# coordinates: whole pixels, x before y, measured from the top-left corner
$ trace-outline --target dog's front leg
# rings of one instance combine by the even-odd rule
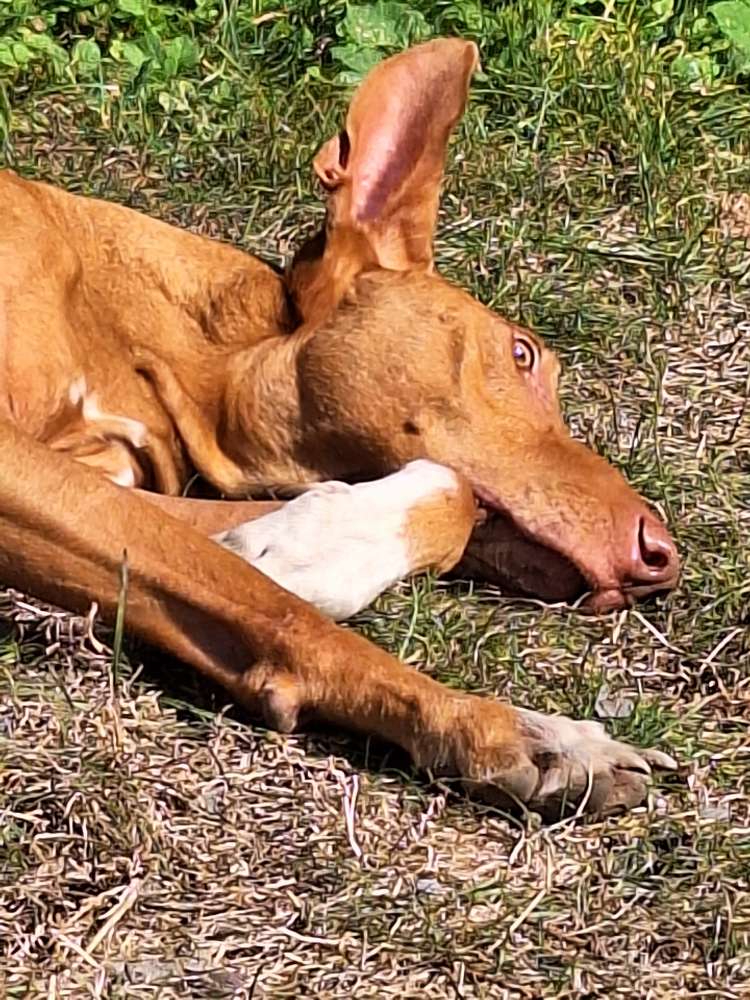
[[[293,654],[294,663],[260,663],[244,675],[245,700],[259,708],[270,726],[285,731],[294,730],[300,717],[315,718],[364,733],[377,735],[408,750],[417,765],[439,775],[458,778],[468,790],[503,807],[523,806],[553,818],[580,806],[586,812],[601,814],[637,805],[645,798],[651,767],[670,769],[676,766],[671,757],[657,750],[638,750],[610,738],[599,723],[544,715],[481,697],[453,691],[405,666],[353,633],[330,630],[320,634],[306,655],[302,647]]]
[[[43,447],[8,425],[0,426],[0,581],[74,611],[86,611],[94,600],[110,620],[117,610],[121,565],[126,551],[129,570],[126,623],[131,632],[202,670],[271,724],[288,732],[305,714],[390,740],[407,749],[419,765],[456,777],[503,802],[517,801],[545,811],[557,808],[562,801],[582,802],[595,811],[638,804],[645,796],[649,763],[670,766],[669,758],[656,752],[640,752],[608,739],[597,724],[550,718],[451,690],[409,668],[350,631],[340,629],[232,554],[132,493],[111,484],[95,472]]]

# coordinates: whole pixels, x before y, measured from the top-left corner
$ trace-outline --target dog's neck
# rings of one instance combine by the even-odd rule
[[[220,405],[220,416],[216,430],[217,443],[225,455],[245,471],[249,482],[255,482],[260,486],[284,485],[316,481],[320,478],[303,459],[305,436],[310,431],[305,426],[303,415],[304,400],[296,374],[296,360],[300,345],[299,336],[290,337],[282,335],[269,338],[234,355],[226,370],[227,377]]]

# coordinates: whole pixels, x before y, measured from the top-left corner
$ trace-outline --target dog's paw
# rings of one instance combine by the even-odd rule
[[[599,722],[577,721],[561,716],[549,716],[523,709],[512,709],[513,717],[509,729],[508,708],[491,702],[473,706],[474,724],[469,731],[470,719],[465,719],[457,764],[466,785],[484,798],[504,806],[520,806],[543,815],[547,819],[556,819],[580,810],[589,814],[604,815],[638,806],[646,799],[652,769],[673,770],[678,765],[669,755],[658,750],[636,748],[611,738]]]

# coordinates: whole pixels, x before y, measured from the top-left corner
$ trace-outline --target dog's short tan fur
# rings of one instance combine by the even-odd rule
[[[650,763],[669,766],[669,757],[615,743],[593,725],[541,716],[443,688],[328,620],[208,538],[255,515],[253,505],[144,497],[106,480],[177,495],[195,468],[219,490],[241,497],[257,486],[382,476],[423,457],[450,467],[483,505],[511,518],[525,537],[560,554],[588,581],[594,607],[610,608],[675,583],[679,565],[666,528],[607,463],[570,438],[559,415],[556,360],[532,334],[505,321],[433,273],[432,244],[446,142],[463,109],[478,53],[471,43],[442,39],[416,48],[377,66],[353,98],[344,132],[322,148],[315,168],[330,193],[326,230],[303,248],[284,279],[254,258],[110,204],[81,198],[7,173],[0,175],[3,216],[0,265],[0,580],[76,611],[96,600],[106,615],[114,614],[123,550],[130,564],[129,629],[206,672],[271,724],[287,731],[309,715],[399,742],[423,766],[458,775],[485,793],[547,810],[565,798],[600,811],[642,801]],[[414,537],[427,529],[439,543],[445,517],[413,508]],[[434,562],[444,569],[460,554],[454,541],[434,545]]]

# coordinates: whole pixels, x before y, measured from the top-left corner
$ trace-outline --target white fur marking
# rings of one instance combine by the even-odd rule
[[[81,403],[87,392],[87,385],[85,376],[81,375],[72,382],[69,388],[68,394],[70,403],[75,406]]]
[[[543,734],[550,751],[564,753],[580,753],[582,747],[599,742],[611,742],[602,723],[594,720],[574,720],[564,716],[543,714],[532,710],[518,708],[518,712],[522,719],[528,720],[529,725]]]
[[[83,413],[84,419],[93,424],[100,422],[115,422],[122,428],[121,433],[122,437],[127,438],[135,448],[142,448],[146,442],[147,432],[145,425],[141,422],[131,418],[105,412],[99,406],[96,393],[88,393],[85,397],[83,403]]]
[[[88,390],[86,376],[80,375],[69,385],[68,396],[70,404],[81,408],[81,413],[85,421],[93,425],[104,422],[117,426],[117,436],[129,441],[136,448],[142,448],[146,444],[148,433],[145,425],[140,421],[121,415],[109,413],[101,409],[96,392]]]
[[[459,485],[452,470],[425,460],[411,462],[397,473],[376,481],[352,486],[331,481],[314,487],[273,513],[215,536],[215,540],[233,551],[284,588],[316,606],[323,613],[336,620],[348,618],[369,604],[384,590],[413,571],[405,529],[410,509],[439,492],[455,492]]]
[[[129,465],[122,468],[122,470],[109,476],[110,480],[117,485],[128,488],[135,487],[136,484],[134,471],[131,465]]]

